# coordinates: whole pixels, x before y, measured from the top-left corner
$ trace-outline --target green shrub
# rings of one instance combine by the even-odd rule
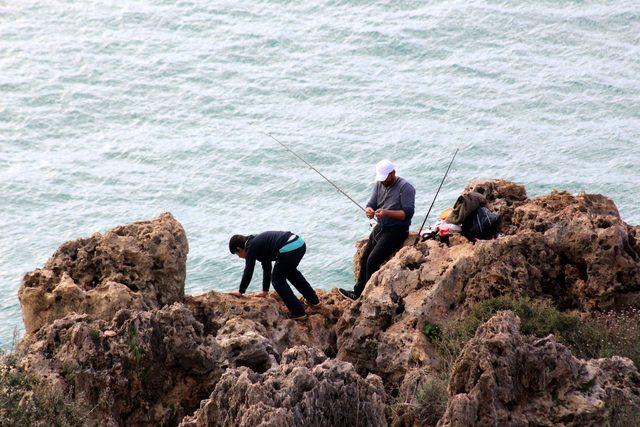
[[[136,365],[140,365],[140,363],[142,359],[143,351],[141,346],[136,342],[130,342],[129,344],[129,348],[133,357],[135,361]]]
[[[442,338],[442,332],[441,328],[437,325],[429,322],[425,322],[422,329],[423,333],[430,342],[434,342]]]
[[[410,395],[397,398],[394,404],[389,407],[393,426],[408,426],[412,425],[429,426],[435,426],[446,410],[448,377],[442,375],[437,372],[433,372],[419,381]]]
[[[99,344],[101,335],[100,332],[100,331],[93,329],[90,332],[90,336],[95,345]]]
[[[444,413],[446,408],[447,400],[447,391],[448,377],[431,376],[417,388],[412,404],[417,418],[421,421],[421,425],[431,425],[435,426]]]
[[[604,358],[616,355],[630,358],[636,366],[640,368],[640,314],[636,309],[623,312],[612,312],[596,314],[584,320],[578,327],[565,334],[570,346],[580,358]]]
[[[366,344],[365,342],[365,347],[367,354],[369,358],[373,359],[377,358],[378,354],[378,344],[376,341],[372,340],[367,340]]]
[[[472,309],[470,314],[462,324],[461,333],[470,338],[474,335],[477,328],[499,311],[506,310],[512,310],[521,320],[521,330],[523,334],[542,337],[552,334],[559,336],[563,331],[578,328],[581,322],[580,318],[559,311],[548,302],[543,300],[537,300],[533,301],[527,298],[517,299],[507,296],[503,296],[478,303]]]
[[[443,362],[441,368],[444,372],[449,372],[455,360],[468,340],[473,337],[478,327],[499,311],[510,310],[520,317],[522,334],[544,337],[552,333],[557,340],[567,346],[577,358],[602,358],[617,355],[630,358],[636,365],[640,367],[640,315],[637,311],[602,313],[584,317],[559,311],[550,302],[542,300],[518,299],[508,296],[504,296],[481,302],[475,305],[463,320],[442,326],[441,338],[435,342]]]
[[[79,408],[73,403],[68,401],[63,397],[48,389],[19,365],[17,356],[13,353],[0,354],[0,426],[78,426],[82,425]]]

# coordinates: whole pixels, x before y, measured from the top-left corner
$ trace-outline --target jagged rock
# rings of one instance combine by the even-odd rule
[[[358,375],[350,364],[326,358],[319,350],[299,345],[283,352],[281,365],[262,374],[243,368],[228,370],[220,380],[209,398],[204,401],[192,417],[186,417],[180,425],[184,427],[225,426],[300,426],[305,425],[328,426],[385,426],[385,393],[380,379],[372,375],[364,379]]]
[[[488,197],[490,208],[507,212],[509,219],[502,223],[508,234],[493,240],[470,242],[465,239],[451,239],[450,247],[432,240],[404,247],[371,278],[359,300],[349,305],[337,324],[338,359],[352,362],[361,373],[373,372],[381,376],[388,388],[398,388],[407,370],[437,363],[434,349],[421,331],[426,323],[441,324],[464,315],[477,302],[504,295],[552,298],[563,309],[591,310],[616,308],[640,303],[640,248],[636,228],[626,225],[619,219],[615,206],[606,197],[553,192],[549,195],[528,200],[523,187],[503,180],[471,182],[466,189],[482,190]]]
[[[117,227],[105,234],[97,233],[89,238],[67,242],[59,248],[43,267],[25,275],[18,294],[22,308],[23,319],[27,333],[33,333],[43,326],[72,313],[88,313],[109,321],[120,308],[148,309],[160,307],[180,300],[184,295],[184,286],[188,245],[183,227],[168,212],[151,221],[137,222],[129,225]]]
[[[180,419],[196,409],[201,399],[207,396],[222,373],[223,351],[211,336],[205,335],[203,327],[183,304],[177,303],[155,311],[120,310],[110,323],[89,315],[70,315],[41,328],[34,336],[31,345],[25,349],[27,355],[22,362],[26,368],[61,391],[71,390],[78,401],[91,411],[91,418],[96,424],[109,426],[177,424]]]
[[[379,375],[389,384],[399,384],[407,369],[430,363],[431,357],[428,351],[429,345],[416,322],[422,313],[420,308],[430,289],[419,288],[419,271],[413,267],[424,261],[424,256],[419,250],[410,246],[404,248],[373,275],[360,299],[350,305],[339,320],[336,329],[338,336],[338,358],[352,362],[361,373],[374,372]]]
[[[279,358],[279,354],[275,352],[269,339],[257,332],[258,326],[255,322],[246,319],[236,318],[231,318],[219,331],[216,337],[216,340],[225,353],[225,357],[234,367],[245,366],[257,372],[263,372],[270,368],[272,365],[276,365]]]
[[[610,423],[614,407],[617,403],[640,404],[640,375],[631,360],[615,356],[609,359],[583,361],[573,357],[567,348],[556,342],[553,336],[542,338],[524,336],[519,332],[520,320],[511,312],[500,312],[478,329],[474,338],[468,342],[455,364],[449,384],[449,399],[446,411],[438,426],[517,425],[606,425]]]
[[[244,352],[258,354],[261,362],[257,364],[266,370],[272,362],[266,362],[273,355],[276,359],[288,348],[298,345],[306,345],[319,349],[330,357],[336,354],[336,339],[334,326],[348,302],[339,296],[336,290],[325,292],[316,290],[321,303],[318,307],[307,307],[308,319],[303,322],[287,319],[288,310],[273,291],[268,298],[240,297],[224,293],[210,292],[195,296],[187,296],[185,301],[199,321],[203,323],[206,333],[214,335],[225,348],[233,349],[241,341],[247,344],[239,354],[238,364],[242,366],[248,366],[240,360],[247,358],[240,354]]]
[[[224,370],[245,366],[256,372],[264,372],[288,360],[282,354],[286,349],[303,343],[316,348],[323,358],[309,368],[336,354],[334,324],[346,302],[336,294],[319,291],[320,306],[307,309],[310,317],[304,323],[288,319],[286,307],[273,293],[269,298],[238,297],[223,293],[211,292],[193,297],[187,295],[185,302],[152,310],[120,310],[110,323],[92,315],[72,314],[43,327],[24,342],[28,356],[23,362],[28,369],[57,387],[61,393],[71,390],[89,408],[100,425],[137,425],[160,424],[175,425],[182,417],[193,412],[201,400],[210,394]]]
[[[539,197],[515,209],[513,223],[518,234],[533,230],[536,234],[558,257],[558,284],[566,288],[561,291],[572,299],[564,302],[568,306],[583,309],[612,309],[624,303],[619,296],[623,293],[627,301],[637,301],[640,294],[640,244],[635,237],[633,229],[623,222],[613,201],[602,195],[581,194],[574,196],[568,193],[554,191],[548,195]]]
[[[185,260],[188,248],[183,228],[170,214],[64,244],[42,268],[26,275],[19,292],[27,334],[21,345],[27,353],[21,364],[64,394],[70,392],[85,404],[96,425],[178,424],[184,415],[193,414],[184,425],[264,425],[337,424],[418,424],[426,419],[415,407],[385,418],[383,406],[398,398],[410,401],[410,392],[430,380],[430,368],[439,365],[438,352],[423,329],[462,318],[476,302],[503,295],[551,298],[563,309],[583,311],[640,305],[640,226],[625,225],[612,202],[601,196],[556,193],[528,200],[523,186],[504,180],[470,182],[464,191],[473,189],[487,195],[488,206],[502,214],[501,238],[473,243],[462,237],[450,237],[449,246],[432,240],[413,246],[413,238],[371,278],[361,298],[354,302],[341,298],[337,292],[318,292],[322,305],[308,308],[309,319],[293,322],[275,292],[266,298],[242,297],[214,292],[184,297]],[[577,363],[563,356],[560,360],[598,373],[596,384],[612,396],[631,399],[626,391],[635,384],[622,384],[611,372],[617,369],[633,378],[638,372],[625,360],[617,358]],[[451,409],[469,410],[461,398]],[[578,403],[562,400],[562,413]],[[589,393],[608,404],[596,389]],[[517,403],[524,405],[529,395],[523,394]],[[199,412],[192,414],[204,398]]]

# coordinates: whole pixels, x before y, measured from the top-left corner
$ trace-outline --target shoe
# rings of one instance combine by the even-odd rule
[[[354,301],[358,299],[358,294],[357,296],[354,292],[339,288],[339,292],[343,297]]]
[[[289,313],[288,318],[292,320],[304,320],[308,318],[308,314],[304,313],[300,315],[296,315],[290,314]]]
[[[308,307],[319,307],[321,303],[319,300],[316,304],[311,303],[303,297],[300,297],[299,300],[300,302]]]

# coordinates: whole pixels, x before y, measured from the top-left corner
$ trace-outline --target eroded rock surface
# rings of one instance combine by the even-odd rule
[[[624,224],[611,200],[603,196],[556,192],[530,200],[522,186],[503,180],[472,182],[464,189],[480,191],[487,196],[488,206],[504,215],[501,225],[502,235],[497,239],[473,242],[461,237],[452,238],[450,246],[431,240],[413,246],[411,242],[402,249],[371,278],[361,298],[350,305],[337,324],[338,359],[353,362],[361,373],[373,372],[384,378],[386,387],[397,388],[408,370],[437,362],[434,358],[435,351],[422,332],[424,324],[441,324],[463,317],[476,302],[504,295],[551,298],[562,308],[582,311],[615,309],[630,305],[637,306],[640,301],[640,244],[637,237],[637,228]]]
[[[554,340],[553,336],[542,338],[524,336],[519,332],[520,321],[511,311],[498,313],[478,329],[474,338],[468,342],[454,366],[449,386],[449,399],[446,411],[438,426],[519,425],[608,425],[616,406],[622,403],[634,405],[640,404],[640,375],[631,360],[615,356],[611,358],[585,361],[574,358],[568,349]]]
[[[155,308],[178,301],[184,296],[184,286],[188,245],[184,228],[168,212],[151,221],[137,222],[129,225],[117,227],[104,234],[97,233],[89,238],[71,241],[62,245],[46,263],[44,267],[25,275],[18,294],[22,307],[23,319],[27,333],[33,333],[43,326],[72,313],[92,314],[108,321],[119,309],[128,308],[145,310]]]
[[[637,301],[640,291],[640,242],[636,239],[634,229],[622,221],[615,205],[611,199],[601,195],[581,194],[574,196],[568,193],[555,191],[547,195],[539,197],[517,208],[514,213],[513,224],[516,228],[515,233],[520,234],[531,232],[550,248],[554,255],[558,257],[557,270],[557,286],[562,287],[557,294],[562,293],[563,305],[584,310],[617,308],[623,301],[618,297],[623,294],[628,301]]]
[[[385,417],[385,392],[380,378],[372,375],[365,379],[357,374],[351,364],[328,358],[319,350],[303,346],[296,346],[285,351],[282,356],[282,362],[277,368],[262,374],[243,368],[228,370],[220,380],[209,398],[203,402],[192,418],[188,417],[180,425],[184,427],[227,426],[249,427],[258,425],[267,426],[383,426],[387,425]]]
[[[223,351],[212,336],[204,334],[204,328],[183,304],[177,303],[154,311],[121,310],[108,322],[90,315],[70,315],[41,328],[33,338],[33,343],[25,350],[27,354],[23,362],[29,370],[52,384],[62,392],[69,391],[93,414],[87,423],[112,426],[129,425],[175,425],[180,419],[194,410],[215,384],[223,371],[224,361]]]
[[[432,369],[439,364],[438,352],[423,331],[425,325],[438,325],[462,319],[476,302],[504,295],[553,299],[561,308],[584,312],[640,305],[640,227],[623,223],[612,201],[602,196],[558,192],[528,200],[524,186],[500,179],[470,182],[464,191],[480,191],[487,197],[488,207],[501,213],[500,238],[473,243],[462,237],[451,237],[449,246],[432,240],[413,245],[413,238],[371,278],[361,298],[354,302],[341,298],[336,290],[318,293],[322,305],[308,308],[309,318],[301,322],[288,319],[286,308],[273,292],[268,298],[242,297],[216,292],[184,297],[185,264],[188,246],[183,228],[169,213],[147,222],[131,224],[62,245],[44,267],[26,275],[19,292],[27,334],[21,345],[26,354],[21,364],[63,393],[70,393],[85,405],[96,425],[176,425],[184,418],[184,425],[378,425],[419,422],[416,412],[406,411],[395,418],[389,408],[396,400],[411,401],[411,392],[431,379]],[[533,422],[553,420],[570,424],[569,418],[546,418],[550,412],[580,411],[574,424],[598,424],[609,419],[613,396],[632,400],[640,391],[635,368],[624,358],[579,361],[553,340],[524,337],[503,325],[500,333],[480,335],[468,354],[477,354],[504,367],[497,371],[483,362],[473,368],[471,357],[459,362],[448,411],[447,425],[454,425],[472,410],[489,420],[501,419],[504,408],[516,408]],[[530,372],[555,377],[554,383],[530,382],[510,371],[513,362],[525,363],[533,353],[552,365],[550,373],[534,371],[542,366],[530,363]],[[502,393],[509,389],[502,378],[508,378],[521,400],[497,399],[494,408],[480,411],[472,399],[482,397],[478,391]],[[563,393],[560,407],[541,398],[537,414],[526,405],[530,392]],[[494,355],[494,341],[506,348],[522,344],[531,352]],[[484,373],[498,384],[489,390],[484,382],[474,383],[474,373]],[[629,377],[626,383],[612,373],[617,370]]]
[[[302,344],[319,349],[331,358],[337,351],[336,344],[335,325],[349,302],[340,297],[335,289],[330,292],[316,291],[321,302],[318,307],[305,307],[309,318],[303,322],[288,319],[286,308],[279,298],[273,293],[267,298],[238,297],[224,293],[210,292],[186,298],[186,302],[196,317],[203,323],[206,333],[214,335],[225,349],[246,354],[238,360],[248,359],[248,353],[260,354],[259,358],[266,370],[271,364],[266,361],[273,356],[277,359],[288,348]],[[240,362],[240,366],[248,366]]]

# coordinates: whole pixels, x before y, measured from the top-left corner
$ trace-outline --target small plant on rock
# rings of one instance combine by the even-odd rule
[[[99,344],[100,340],[100,331],[93,329],[89,333],[92,340],[96,345]]]
[[[440,340],[442,337],[442,331],[439,325],[428,322],[425,322],[423,326],[422,331],[426,337],[430,342],[434,342]]]
[[[0,354],[0,426],[79,426],[83,424],[83,420],[80,416],[81,412],[78,406],[73,402],[50,389],[30,374],[21,366],[15,353]]]
[[[414,402],[416,412],[420,420],[427,425],[436,425],[438,421],[445,412],[447,400],[447,379],[435,376],[431,376],[417,389]]]
[[[366,350],[368,355],[371,359],[373,359],[377,358],[378,354],[378,344],[376,341],[372,340],[368,340],[365,345]]]
[[[394,421],[392,425],[397,426],[408,426],[412,425],[429,426],[435,426],[445,412],[448,395],[447,390],[448,378],[440,372],[434,371],[419,380],[408,393],[410,394],[400,396],[390,408]]]

